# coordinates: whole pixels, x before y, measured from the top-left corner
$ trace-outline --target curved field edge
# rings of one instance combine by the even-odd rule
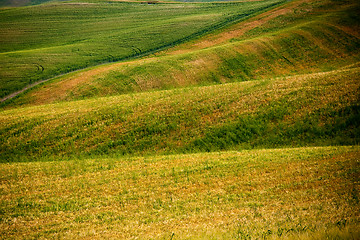
[[[1,45],[0,71],[1,81],[0,96],[5,96],[23,88],[29,84],[79,69],[104,63],[134,58],[150,54],[211,32],[217,29],[241,20],[284,2],[275,0],[244,3],[205,3],[197,4],[173,3],[152,5],[136,3],[99,2],[86,4],[82,3],[61,3],[2,10],[0,25],[2,30],[0,36]]]
[[[109,155],[133,155],[212,151],[232,149],[295,146],[336,145],[353,145],[359,143],[359,120],[360,111],[359,98],[360,82],[359,67],[322,73],[303,75],[290,77],[210,86],[116,96],[7,110],[0,113],[1,162],[26,161],[34,161],[52,158],[63,157]]]
[[[124,94],[131,92],[139,92],[160,89],[170,89],[189,86],[207,85],[267,78],[272,77],[331,70],[336,69],[359,62],[359,54],[360,38],[358,33],[359,25],[353,15],[359,7],[359,3],[348,2],[339,6],[332,1],[303,1],[294,1],[247,20],[225,30],[176,47],[152,57],[130,62],[125,62],[93,69],[59,79],[35,89],[7,104],[8,106],[40,104],[101,96]]]
[[[7,238],[25,239],[29,238],[94,239],[225,239],[263,238],[278,239],[358,239],[360,222],[359,215],[359,181],[360,167],[359,163],[360,149],[358,145],[344,147],[315,147],[251,150],[162,156],[101,158],[65,161],[0,164],[0,181],[2,194],[0,196],[0,236]]]

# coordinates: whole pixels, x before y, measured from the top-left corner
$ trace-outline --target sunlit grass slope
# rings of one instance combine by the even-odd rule
[[[354,64],[360,61],[360,32],[358,12],[360,4],[358,1],[307,1],[301,0],[291,2],[280,7],[247,20],[225,30],[176,47],[151,58],[105,66],[67,76],[35,89],[15,100],[11,105],[28,104],[38,104],[100,96],[113,95],[157,89],[170,89],[179,87],[216,84],[230,82],[246,81],[271,77],[332,70],[348,65]]]
[[[210,153],[149,157],[84,159],[71,161],[43,162],[0,164],[0,237],[6,239],[217,239],[360,239],[359,201],[360,147],[315,147],[309,148],[254,150],[235,152]]]
[[[111,154],[136,154],[134,155],[192,152],[250,148],[319,145],[348,145],[359,144],[360,131],[359,124],[359,111],[360,67],[356,67],[324,73],[303,75],[286,78],[271,79],[228,84],[124,95],[29,107],[1,111],[0,116],[0,151],[1,161],[45,160],[60,156],[79,156]]]
[[[87,1],[47,4],[28,7],[0,9],[0,98],[22,88],[30,83],[81,68],[141,55],[180,43],[214,30],[218,28],[245,18],[251,15],[283,2],[283,0],[267,0],[263,1],[233,3],[206,3],[146,4],[125,2]]]

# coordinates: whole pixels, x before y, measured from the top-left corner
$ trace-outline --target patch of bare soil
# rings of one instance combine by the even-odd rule
[[[166,54],[173,55],[187,53],[192,51],[197,50],[208,48],[227,43],[234,39],[241,37],[245,33],[268,22],[277,17],[284,14],[290,13],[297,7],[301,4],[310,0],[303,0],[301,1],[296,1],[286,5],[287,6],[281,6],[270,11],[261,14],[246,21],[238,23],[232,27],[227,31],[222,32],[217,34],[208,36],[194,43],[185,44],[179,47],[175,47],[174,50],[169,50]]]

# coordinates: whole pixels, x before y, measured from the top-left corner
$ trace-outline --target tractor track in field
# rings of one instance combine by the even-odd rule
[[[15,97],[36,86],[41,84],[61,77],[79,72],[81,74],[80,72],[84,70],[89,68],[90,67],[85,67],[87,68],[80,69],[57,75],[53,77],[46,79],[38,81],[28,85],[22,89],[12,93],[2,98],[0,101],[2,103]],[[125,62],[120,62],[112,63],[114,64],[109,63],[105,63],[93,66],[97,68],[86,71],[85,74],[90,76],[115,68],[120,65],[128,64],[135,61],[123,61]],[[138,56],[134,56],[137,58],[140,58],[139,60],[135,60],[137,61],[141,60],[141,56],[142,58],[143,56],[152,54],[152,52],[150,53],[145,53]],[[107,67],[101,67],[101,65],[107,65],[105,64],[112,64]],[[128,59],[132,57],[127,58]]]
[[[9,95],[8,95],[0,100],[0,102],[4,102],[15,97],[29,89],[35,86],[50,80],[52,79],[45,79],[47,80],[41,80],[43,81],[36,82],[27,86],[24,88]],[[55,78],[51,78],[53,79]]]

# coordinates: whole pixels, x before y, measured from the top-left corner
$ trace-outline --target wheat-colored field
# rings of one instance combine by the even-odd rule
[[[57,76],[0,104],[0,239],[299,239],[360,239],[360,180],[360,64],[360,35],[359,2],[355,0],[304,0],[284,1],[272,0],[256,1],[189,3],[152,2],[148,4],[132,1],[81,0],[74,2],[57,2],[17,8],[0,8],[0,92],[3,96],[40,79]],[[93,65],[120,59],[124,61],[98,66]],[[63,75],[61,74],[88,66],[93,67]]]
[[[222,152],[159,156],[85,159],[68,161],[40,162],[1,164],[0,227],[0,236],[4,239],[34,238],[39,239],[225,239],[289,239],[357,239],[359,235],[359,161],[360,151],[359,147],[315,147],[311,148],[292,148]]]

